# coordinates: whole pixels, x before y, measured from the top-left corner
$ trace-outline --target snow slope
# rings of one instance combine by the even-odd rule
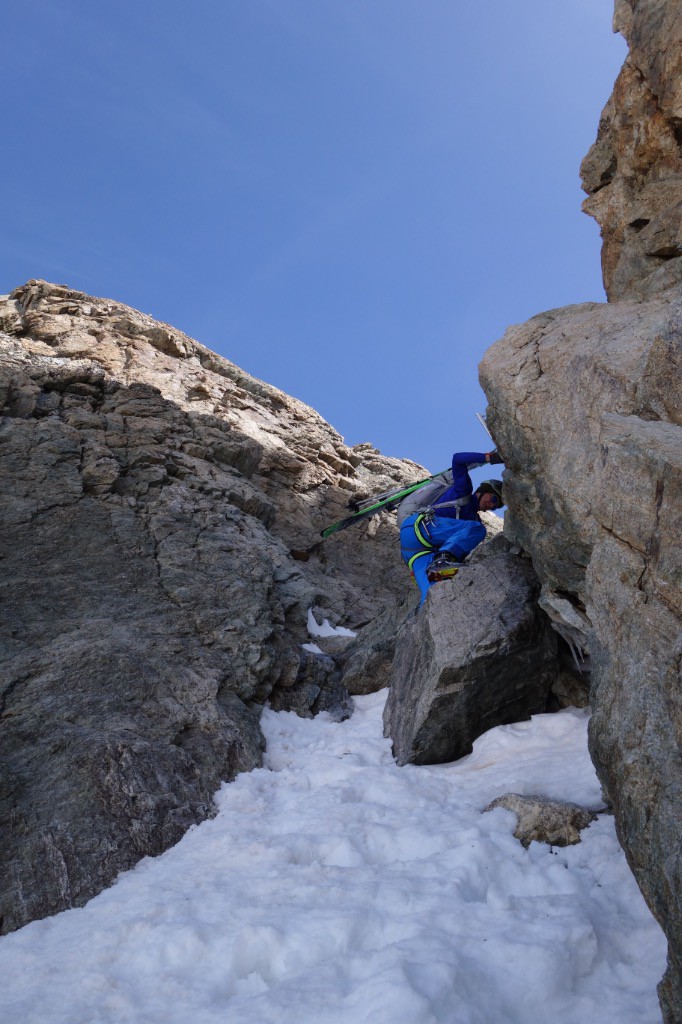
[[[586,750],[586,713],[572,710],[493,730],[477,741],[472,755],[448,766],[396,768],[380,722],[386,692],[356,699],[354,718],[336,725],[325,714],[312,721],[266,711],[262,722],[268,739],[265,768],[240,776],[218,793],[219,816],[190,831],[178,845],[156,859],[146,859],[88,905],[30,925],[0,941],[0,1021],[29,1024],[397,1024],[658,1024],[660,1017],[655,987],[665,968],[665,938],[643,902],[615,837],[612,817],[603,814],[575,848],[555,849],[534,842],[527,852],[513,836],[514,815],[502,809],[483,814],[483,807],[503,792],[540,793],[596,807],[601,804],[599,787]]]

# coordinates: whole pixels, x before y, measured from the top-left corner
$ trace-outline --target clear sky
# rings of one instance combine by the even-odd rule
[[[0,292],[36,276],[119,300],[172,324],[249,371],[314,406],[351,444],[370,440],[387,454],[412,458],[435,471],[447,466],[452,450],[485,447],[486,439],[473,414],[485,405],[477,380],[477,362],[505,328],[550,307],[603,298],[597,224],[580,212],[579,162],[595,138],[599,116],[626,51],[624,41],[611,33],[611,0],[488,0],[484,4],[454,0],[123,0],[108,4],[84,0],[7,0],[3,13],[2,248],[0,254]]]

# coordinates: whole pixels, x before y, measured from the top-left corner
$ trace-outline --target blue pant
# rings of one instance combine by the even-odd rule
[[[411,567],[422,595],[422,605],[431,584],[426,575],[428,568],[436,555],[442,552],[451,553],[460,561],[486,537],[485,527],[477,520],[466,520],[449,518],[436,515],[426,526],[422,520],[419,524],[419,531],[432,547],[428,547],[420,541],[413,527],[420,513],[414,513],[405,519],[400,530],[401,556],[407,565],[416,554]]]

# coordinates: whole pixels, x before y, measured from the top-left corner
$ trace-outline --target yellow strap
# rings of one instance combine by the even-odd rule
[[[414,530],[417,538],[422,545],[430,551],[436,550],[436,547],[424,535],[420,527],[421,524],[424,518],[424,514],[420,514],[414,522]]]

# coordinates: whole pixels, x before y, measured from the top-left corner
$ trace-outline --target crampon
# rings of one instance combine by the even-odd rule
[[[429,582],[433,583],[454,577],[458,573],[459,564],[455,556],[448,553],[441,553],[435,557],[429,566],[426,573]]]

